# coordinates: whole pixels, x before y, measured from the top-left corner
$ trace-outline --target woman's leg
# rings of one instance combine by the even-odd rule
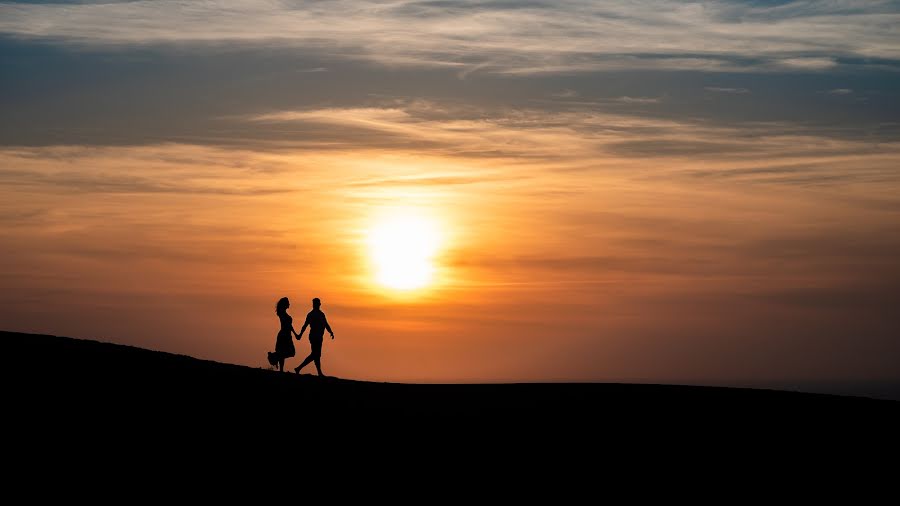
[[[283,372],[285,359],[281,358],[278,361],[279,371],[282,372]]]

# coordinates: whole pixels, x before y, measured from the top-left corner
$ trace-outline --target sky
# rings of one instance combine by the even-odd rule
[[[279,327],[274,303],[286,295],[298,325],[317,296],[338,337],[324,345],[324,372],[353,379],[425,382],[538,381],[620,381],[763,385],[900,381],[900,2],[869,0],[767,1],[392,1],[161,1],[0,2],[0,329],[98,339],[263,368]],[[287,366],[295,366],[309,350],[305,339]]]

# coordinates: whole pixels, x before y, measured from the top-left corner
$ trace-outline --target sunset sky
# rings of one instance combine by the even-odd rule
[[[808,382],[900,381],[900,2],[872,0],[784,1],[452,1],[160,1],[0,2],[0,329],[98,339],[263,368],[278,331],[275,302],[287,295],[298,330],[312,297],[320,297],[337,338],[324,344],[323,367],[329,375],[377,381],[634,381],[774,385]],[[310,349],[305,338],[288,367],[297,365]]]

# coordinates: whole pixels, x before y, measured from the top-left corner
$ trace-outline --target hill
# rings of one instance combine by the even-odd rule
[[[407,467],[419,462],[455,467],[452,463],[478,455],[481,467],[502,463],[528,467],[537,455],[574,469],[585,459],[600,459],[614,451],[636,464],[649,452],[678,456],[702,452],[728,459],[754,452],[760,455],[795,454],[830,456],[876,448],[892,438],[900,413],[900,402],[851,397],[764,390],[643,384],[393,384],[316,377],[220,363],[122,345],[52,336],[0,332],[4,344],[5,426],[20,459],[38,464],[45,454],[66,455],[76,460],[92,453],[129,462],[147,458],[169,460],[173,454],[208,460],[252,462],[255,455],[323,454],[336,458],[349,454],[391,459],[403,454]]]
[[[670,413],[688,410],[714,413],[718,416],[752,415],[760,412],[841,411],[875,411],[896,409],[899,403],[862,398],[767,390],[670,385],[581,383],[485,384],[404,384],[365,382],[294,374],[201,360],[185,356],[108,343],[53,336],[0,332],[7,349],[7,371],[19,368],[26,389],[15,393],[19,403],[39,406],[44,404],[90,406],[101,409],[173,409],[265,412],[270,409],[323,409],[348,411],[479,416],[487,413],[520,412],[547,413],[566,418],[595,415],[601,412],[635,413]]]

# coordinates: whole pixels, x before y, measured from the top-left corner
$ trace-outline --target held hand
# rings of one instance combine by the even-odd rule
[[[333,341],[334,338],[334,335],[332,331],[330,334]]]

